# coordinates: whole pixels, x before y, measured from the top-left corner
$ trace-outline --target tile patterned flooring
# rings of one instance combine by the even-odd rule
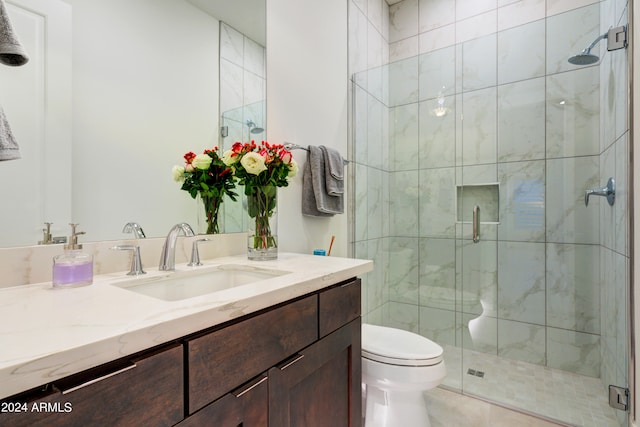
[[[528,363],[472,351],[461,352],[459,348],[451,347],[445,349],[445,361],[450,374],[443,386],[460,391],[463,382],[465,393],[489,400],[527,413],[538,414],[571,426],[590,427],[616,427],[623,426],[626,413],[609,408],[606,390],[599,379]],[[484,372],[483,378],[465,374],[469,368],[480,370]],[[443,401],[436,396],[430,397],[438,407]],[[553,424],[521,424],[536,426],[554,425]],[[449,412],[460,412],[460,407]],[[477,424],[458,424],[472,426]],[[461,417],[465,414],[454,414]],[[453,426],[457,424],[441,424]]]
[[[427,405],[429,412],[431,427],[551,427],[557,427],[562,424],[557,424],[514,411],[467,396],[440,388],[436,388],[425,393]]]

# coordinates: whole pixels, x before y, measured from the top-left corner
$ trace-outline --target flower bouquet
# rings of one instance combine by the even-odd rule
[[[237,194],[233,191],[236,187],[232,169],[224,163],[218,154],[218,146],[211,149],[205,149],[203,154],[197,155],[191,151],[184,155],[185,166],[174,166],[173,171],[174,180],[182,183],[181,189],[187,191],[194,199],[199,195],[204,206],[207,227],[206,234],[212,234],[219,233],[218,216],[224,195],[228,195],[232,200],[236,200]]]
[[[268,260],[277,258],[277,233],[273,232],[277,224],[275,216],[277,204],[277,187],[288,187],[288,179],[296,175],[298,171],[298,165],[292,157],[291,152],[285,149],[283,145],[273,144],[263,141],[259,145],[253,142],[247,143],[236,142],[231,149],[224,153],[222,159],[224,164],[234,169],[234,174],[238,179],[239,185],[243,185],[247,201],[248,214],[252,221],[249,229],[248,254],[250,259]]]

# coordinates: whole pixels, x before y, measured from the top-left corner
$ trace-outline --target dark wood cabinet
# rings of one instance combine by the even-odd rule
[[[236,427],[290,426],[325,427],[355,426],[361,423],[361,359],[360,280],[353,279],[189,336],[165,346],[112,362],[50,384],[45,388],[5,399],[0,404],[13,402],[27,405],[28,412],[0,412],[0,426],[109,426],[130,425],[195,427],[199,426]],[[41,413],[34,410],[39,404],[44,409]]]
[[[220,427],[263,427],[268,425],[268,375],[263,374],[237,389],[203,408],[180,423],[178,427],[209,427],[213,426]]]
[[[319,337],[321,338],[333,331],[357,318],[361,316],[361,281],[356,279],[328,289],[319,293]]]
[[[307,297],[270,310],[221,329],[186,341],[188,365],[188,403],[189,413],[193,413],[233,389],[317,340],[318,317],[316,295]]]
[[[3,405],[23,405],[24,411],[20,412],[10,411],[16,407],[4,406],[6,412],[0,413],[0,425],[7,426],[129,426],[133,425],[166,426],[174,425],[184,417],[184,375],[182,345],[175,344],[156,351],[132,358],[116,361],[55,382],[42,391],[37,391],[3,401]]]
[[[297,426],[314,427],[342,427],[355,426],[361,424],[361,398],[360,319],[357,318],[302,351],[291,360],[269,370],[269,425],[281,427]]]
[[[273,426],[282,427],[292,426],[323,427],[358,426],[361,422],[361,361],[360,280],[354,279],[234,324],[187,341],[189,374],[189,406],[191,415],[179,426],[200,426],[213,425],[223,427]],[[232,386],[261,370],[267,374],[259,377],[260,388],[256,390],[249,384],[245,389],[252,393],[235,392],[224,394]],[[218,399],[207,405],[207,399]]]

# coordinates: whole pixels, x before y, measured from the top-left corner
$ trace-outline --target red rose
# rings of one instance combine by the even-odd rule
[[[234,154],[239,154],[242,152],[243,148],[243,144],[239,142],[235,142],[232,146],[232,148],[231,149]]]
[[[283,162],[287,164],[291,163],[292,158],[292,154],[291,152],[287,150],[281,149],[279,153],[279,156]]]
[[[193,160],[196,156],[196,154],[190,151],[183,156],[187,164],[191,164]]]

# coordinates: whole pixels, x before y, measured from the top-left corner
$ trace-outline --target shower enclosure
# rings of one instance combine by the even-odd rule
[[[260,141],[266,139],[266,90],[265,47],[256,42],[224,22],[220,22],[220,134],[217,144],[223,152],[229,149],[237,142]],[[223,204],[222,227],[225,233],[245,232],[247,228],[246,198],[241,188],[236,189],[238,203],[234,203],[226,196]]]
[[[607,51],[607,40],[600,40],[585,53],[598,55],[599,61],[578,65],[568,62],[610,29],[628,24],[626,1],[533,2],[437,0],[404,0],[380,9],[389,16],[388,35],[374,24],[378,14],[357,1],[350,2],[351,56],[358,55],[357,31],[378,32],[389,45],[390,62],[352,74],[354,187],[354,255],[375,260],[375,270],[365,278],[363,289],[363,321],[414,331],[444,346],[448,375],[444,387],[547,418],[581,426],[627,426],[627,412],[609,406],[609,385],[617,385],[621,403],[628,385],[627,296],[629,256],[627,182],[629,151],[627,49]],[[616,184],[614,205],[592,195],[585,206],[585,192],[594,189],[602,191],[611,177]]]

